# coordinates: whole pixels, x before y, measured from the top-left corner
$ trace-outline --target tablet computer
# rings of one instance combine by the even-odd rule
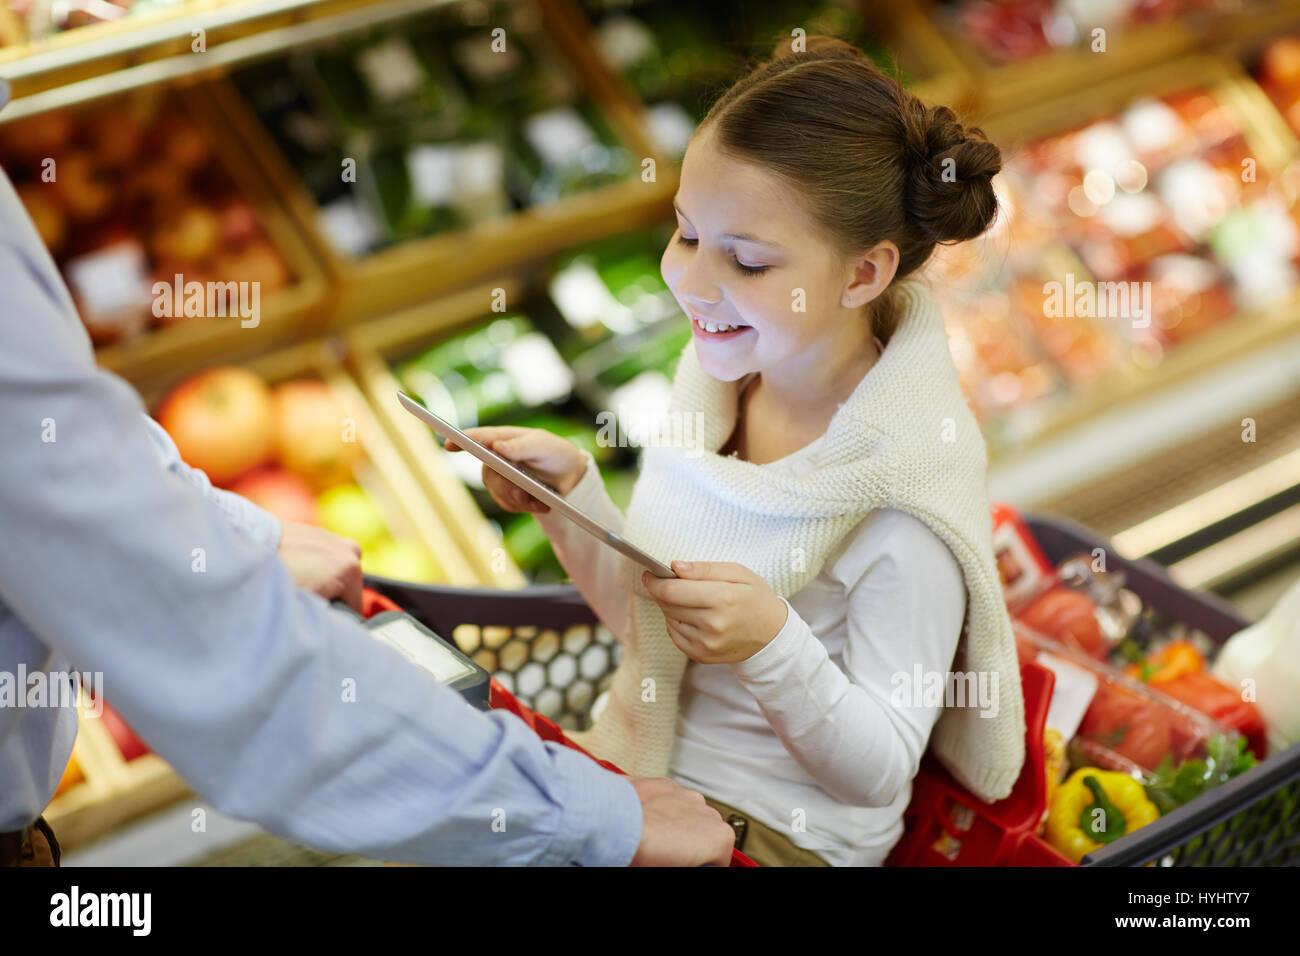
[[[433,429],[440,437],[450,440],[462,449],[477,458],[494,471],[554,510],[568,518],[599,540],[612,547],[661,578],[673,578],[677,576],[669,567],[635,546],[570,503],[553,488],[524,468],[495,453],[434,413],[400,390],[397,397],[405,409]]]

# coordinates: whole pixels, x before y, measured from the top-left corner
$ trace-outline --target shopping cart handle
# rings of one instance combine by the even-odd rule
[[[451,635],[457,626],[464,624],[513,627],[528,626],[563,629],[573,625],[596,624],[599,620],[573,584],[537,585],[520,588],[467,588],[415,583],[367,575],[364,586],[379,592],[439,634]]]

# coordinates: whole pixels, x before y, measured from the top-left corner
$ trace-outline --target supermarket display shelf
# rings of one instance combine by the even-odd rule
[[[394,396],[400,387],[386,359],[397,352],[449,332],[490,312],[492,302],[499,294],[507,303],[520,300],[524,285],[518,278],[509,276],[492,283],[443,297],[432,303],[396,313],[353,328],[347,335],[347,364],[379,420],[402,453],[429,500],[435,504],[448,529],[484,580],[497,587],[523,587],[528,581],[511,560],[498,534],[494,533],[463,482],[448,465],[436,436],[400,406]]]
[[[183,323],[97,353],[100,363],[132,381],[151,400],[184,374],[221,362],[244,364],[272,382],[303,376],[322,377],[358,424],[379,497],[393,505],[396,522],[437,556],[449,585],[515,588],[527,583],[463,483],[447,466],[432,434],[391,401],[398,386],[387,361],[399,351],[482,317],[495,288],[515,302],[529,268],[565,248],[669,220],[680,167],[657,153],[648,136],[644,107],[624,80],[595,55],[588,21],[574,0],[534,0],[546,28],[619,138],[638,156],[656,159],[656,180],[630,179],[453,233],[413,240],[353,261],[337,253],[320,230],[318,207],[261,122],[224,74],[227,68],[447,5],[457,0],[268,0],[259,3],[197,0],[167,13],[72,31],[25,48],[0,48],[0,76],[10,80],[17,98],[0,116],[0,123],[135,88],[174,83],[212,126],[234,133],[216,139],[233,176],[264,217],[267,232],[300,281],[277,295],[255,333],[218,320]],[[1270,421],[1269,403],[1295,410],[1285,382],[1300,381],[1300,288],[1273,306],[1242,312],[1172,350],[1152,369],[1127,368],[1031,418],[1012,448],[990,443],[992,496],[1068,515],[1122,543],[1122,532],[1257,465],[1265,445],[1227,450],[1245,413]],[[1136,90],[1157,95],[1184,85],[1210,85],[1239,111],[1262,167],[1277,172],[1300,155],[1300,146],[1266,97],[1230,58],[1197,51],[1252,49],[1260,37],[1300,24],[1300,1],[1275,2],[1259,19],[1220,17],[1212,34],[1203,23],[1155,24],[1119,37],[1105,57],[1071,49],[1007,67],[989,68],[961,33],[935,24],[927,1],[911,0],[891,9],[901,64],[920,79],[912,90],[926,102],[943,102],[978,121],[1002,148],[1114,111]],[[53,801],[46,813],[64,842],[73,847],[189,793],[184,784],[156,754],[125,762],[98,721],[84,719],[75,750],[87,778]],[[1184,466],[1182,456],[1215,440],[1199,485],[1157,496]],[[1213,585],[1215,570],[1188,566],[1174,575],[1183,583]],[[193,30],[207,31],[207,53],[190,53]],[[1296,516],[1294,507],[1273,522],[1274,549],[1281,524]]]
[[[310,378],[324,380],[338,406],[355,422],[355,434],[367,464],[357,473],[357,482],[372,495],[391,530],[422,545],[440,564],[443,581],[473,586],[488,583],[453,536],[421,488],[359,389],[342,364],[341,344],[334,340],[313,339],[240,363],[272,385],[293,379]],[[162,390],[144,393],[145,402],[152,406],[162,397]]]
[[[890,7],[894,35],[908,37],[912,48],[929,51],[931,57],[945,64],[945,74],[962,78],[973,110],[987,116],[1077,93],[1081,76],[1093,83],[1119,77],[1205,49],[1217,49],[1250,42],[1300,24],[1300,3],[1295,0],[1262,0],[1237,4],[1237,9],[1178,18],[1170,17],[1106,31],[1104,50],[1093,52],[1091,31],[1074,45],[1025,59],[1001,64],[990,61],[978,48],[969,31],[939,8],[938,0],[915,0]]]
[[[1190,515],[1172,532],[1132,536],[1125,533],[1185,502],[1216,491],[1225,484],[1287,454],[1300,443],[1300,333],[1267,348],[1219,364],[1132,405],[1115,408],[1025,452],[991,463],[990,492],[994,499],[1015,501],[1020,507],[1065,515],[1111,538],[1124,556],[1139,557],[1197,532],[1215,514]],[[1254,422],[1256,442],[1242,441],[1246,418]],[[1271,492],[1244,490],[1255,501]],[[1239,508],[1250,507],[1251,501],[1243,498]]]
[[[320,230],[319,209],[270,136],[231,83],[219,80],[208,88],[213,101],[273,189],[290,210],[300,231],[338,282],[326,322],[331,331],[437,297],[502,270],[540,260],[564,248],[663,221],[670,215],[672,198],[677,186],[677,168],[669,161],[657,161],[653,181],[637,176],[458,230],[413,240],[353,260],[338,253]],[[617,134],[637,156],[654,157],[653,149],[630,108],[593,97]]]
[[[1202,86],[1234,111],[1260,168],[1278,181],[1300,154],[1300,143],[1257,85],[1236,62],[1219,56],[1198,53],[1106,81],[1048,103],[1033,104],[1014,112],[989,117],[982,123],[987,133],[1007,151],[1044,136],[1055,134],[1120,110],[1138,89],[1153,97]],[[1009,448],[991,441],[990,458],[996,462],[1024,456],[1028,452],[1109,411],[1155,395],[1230,361],[1270,347],[1300,331],[1300,286],[1274,302],[1242,310],[1166,352],[1151,369],[1133,363],[1118,368],[1081,391],[1054,401],[1049,400],[1011,424]]]
[[[293,49],[350,30],[411,16],[454,0],[195,0],[143,16],[78,28],[25,45],[0,47],[0,76],[10,83],[15,101],[5,111],[1,122],[135,88],[172,80]],[[199,36],[203,47],[195,49]]]
[[[185,321],[96,350],[97,362],[129,380],[143,392],[191,371],[225,361],[236,361],[288,344],[304,336],[328,296],[329,281],[319,257],[264,179],[253,170],[236,144],[228,137],[214,136],[212,142],[222,168],[257,213],[263,228],[297,281],[269,296],[256,325],[244,329],[237,318],[207,318]],[[206,124],[216,123],[217,117],[199,88],[176,90],[185,111]]]

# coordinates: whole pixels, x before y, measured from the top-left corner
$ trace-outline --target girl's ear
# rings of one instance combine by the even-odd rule
[[[841,306],[855,309],[866,305],[884,292],[896,274],[899,262],[899,250],[891,240],[884,240],[857,259],[853,266],[853,272],[841,298]]]

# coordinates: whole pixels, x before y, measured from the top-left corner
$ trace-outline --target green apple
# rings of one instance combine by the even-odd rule
[[[337,485],[321,494],[317,500],[317,512],[321,526],[337,535],[356,541],[364,550],[388,534],[387,526],[381,514],[368,494],[357,484]]]

